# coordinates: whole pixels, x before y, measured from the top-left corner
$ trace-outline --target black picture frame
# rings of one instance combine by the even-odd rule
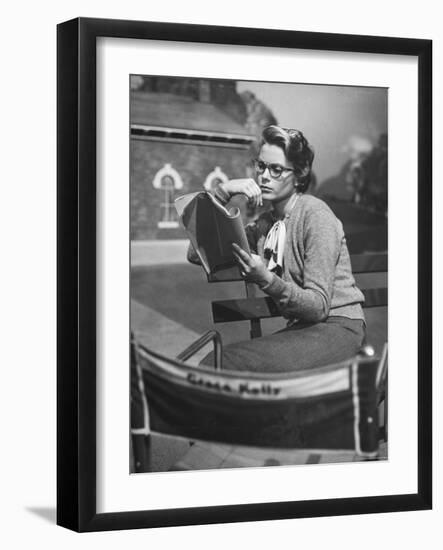
[[[58,245],[57,310],[57,424],[57,524],[78,531],[92,531],[326,516],[429,509],[432,505],[432,185],[432,44],[430,40],[332,34],[184,24],[80,18],[61,23],[58,28],[57,170],[58,187],[57,214]],[[116,513],[96,513],[96,352],[96,258],[97,254],[96,225],[96,43],[97,37],[167,40],[200,43],[244,45],[344,52],[391,54],[416,56],[418,63],[418,274],[418,450],[417,493],[384,496],[202,507],[161,510],[124,511]]]

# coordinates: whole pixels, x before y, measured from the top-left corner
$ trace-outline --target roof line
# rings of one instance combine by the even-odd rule
[[[195,130],[169,127],[135,124],[131,124],[131,133],[139,135],[154,136],[160,138],[170,138],[195,139],[213,141],[233,142],[238,143],[250,143],[254,142],[256,138],[252,135],[217,132],[211,132],[203,130]]]

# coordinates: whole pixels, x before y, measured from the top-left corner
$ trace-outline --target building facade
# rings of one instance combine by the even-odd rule
[[[277,122],[271,112],[249,93],[237,94],[235,81],[137,76],[131,78],[130,121],[130,154],[131,240],[140,240],[185,238],[185,234],[179,225],[173,202],[176,197],[187,193],[212,189],[217,182],[252,175],[251,159],[256,151],[257,136],[265,125]]]

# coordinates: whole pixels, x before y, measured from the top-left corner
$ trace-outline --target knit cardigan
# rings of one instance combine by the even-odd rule
[[[342,224],[324,201],[310,195],[301,195],[289,215],[287,226],[283,268],[281,277],[273,273],[271,282],[260,288],[275,301],[284,317],[290,320],[289,325],[297,320],[308,322],[320,322],[332,315],[364,320],[362,305],[365,297],[357,287],[352,273],[350,259]],[[263,213],[255,222],[246,225],[246,232],[251,250],[263,257],[264,242],[267,234],[275,221],[271,212]]]

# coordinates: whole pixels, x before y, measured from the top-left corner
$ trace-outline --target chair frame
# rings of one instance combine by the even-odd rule
[[[246,297],[236,299],[216,301],[212,301],[212,314],[214,323],[220,323],[246,320],[250,322],[250,338],[255,338],[262,336],[261,319],[267,318],[280,317],[281,313],[273,300],[266,296],[257,296],[257,288],[255,284],[243,280],[239,273],[237,277],[225,278],[223,272],[207,275],[208,283],[244,281],[245,287]],[[388,273],[388,258],[387,253],[351,254],[351,261],[353,273],[357,275],[362,275],[378,273]],[[365,297],[364,308],[383,307],[388,306],[388,294],[387,287],[374,288],[373,286],[360,287]]]

